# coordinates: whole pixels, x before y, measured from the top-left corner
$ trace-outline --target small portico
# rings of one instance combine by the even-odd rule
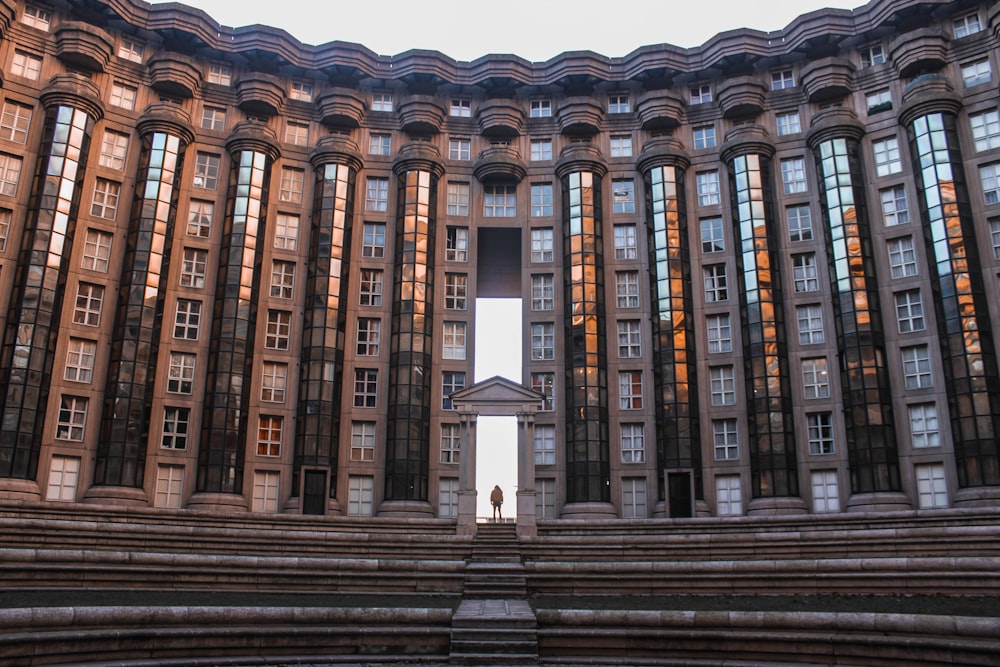
[[[517,533],[520,538],[537,534],[533,446],[534,438],[534,416],[542,407],[544,396],[538,392],[503,377],[495,376],[450,394],[453,406],[459,412],[460,426],[460,470],[458,512],[458,534],[476,535],[477,494],[476,487],[476,425],[479,416],[515,416],[517,421]]]

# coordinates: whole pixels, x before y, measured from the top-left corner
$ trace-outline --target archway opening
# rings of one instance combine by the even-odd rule
[[[478,298],[476,302],[475,381],[479,382],[495,376],[505,377],[517,383],[521,383],[521,298]],[[516,418],[512,416],[480,416],[477,421],[476,465],[477,517],[492,517],[490,494],[495,484],[504,491],[503,517],[513,519],[516,515],[517,465],[517,441]]]

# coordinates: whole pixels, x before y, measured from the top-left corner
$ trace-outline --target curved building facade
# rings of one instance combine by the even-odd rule
[[[457,517],[464,420],[450,398],[473,380],[477,297],[521,298],[522,384],[544,396],[526,449],[538,519],[673,517],[859,512],[1000,504],[1000,59],[1000,6],[988,2],[877,0],[855,10],[814,11],[776,32],[730,31],[692,49],[649,45],[617,59],[577,51],[536,63],[503,54],[462,63],[428,50],[383,57],[350,42],[304,45],[279,29],[224,27],[188,6],[104,0],[39,4],[0,0],[0,328],[0,498],[326,515]]]

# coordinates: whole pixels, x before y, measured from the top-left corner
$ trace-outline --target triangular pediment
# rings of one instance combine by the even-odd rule
[[[456,409],[484,415],[508,415],[523,412],[534,412],[540,410],[544,397],[541,393],[501,376],[495,376],[452,393],[450,397]]]

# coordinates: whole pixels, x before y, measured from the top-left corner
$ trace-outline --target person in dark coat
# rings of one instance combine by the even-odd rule
[[[502,512],[501,507],[503,503],[503,493],[499,485],[496,484],[490,495],[490,500],[493,507],[493,518],[495,522],[499,514],[499,518],[502,522]]]

